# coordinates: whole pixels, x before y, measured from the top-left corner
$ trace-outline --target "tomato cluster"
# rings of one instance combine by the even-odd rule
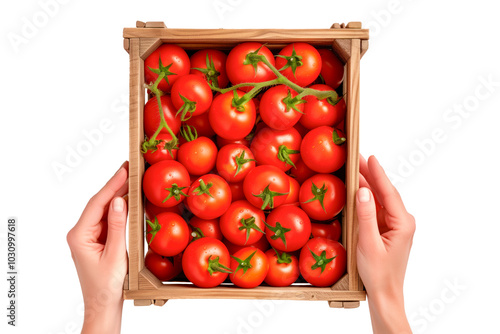
[[[345,100],[336,93],[342,88],[343,65],[330,49],[317,49],[308,43],[292,43],[273,53],[267,46],[254,42],[245,42],[234,47],[227,54],[219,50],[205,49],[188,52],[175,44],[163,44],[145,60],[145,84],[150,96],[144,108],[144,126],[145,140],[141,147],[147,164],[143,179],[147,223],[146,238],[149,248],[145,261],[146,267],[162,281],[177,279],[182,275],[198,287],[214,287],[228,280],[238,287],[251,288],[264,283],[273,286],[287,286],[302,278],[314,286],[330,286],[342,276],[346,268],[346,252],[340,241],[341,229],[338,217],[345,205],[346,195],[343,173],[346,156],[346,139],[344,134]]]

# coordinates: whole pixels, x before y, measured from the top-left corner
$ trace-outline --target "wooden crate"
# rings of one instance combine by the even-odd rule
[[[134,300],[135,305],[163,305],[168,299],[202,299],[207,298],[240,299],[322,300],[327,301],[331,307],[355,308],[367,297],[356,267],[356,251],[358,226],[355,214],[355,194],[358,188],[359,156],[359,92],[360,60],[368,47],[369,30],[361,29],[361,22],[351,22],[346,25],[336,23],[329,29],[294,30],[264,29],[247,30],[233,29],[168,29],[163,22],[142,22],[138,21],[135,28],[124,28],[124,47],[130,57],[130,86],[129,217],[129,271],[124,284],[124,298]],[[142,188],[142,179],[145,168],[143,156],[140,151],[140,145],[144,139],[143,124],[143,113],[145,101],[144,76],[144,61],[161,43],[174,43],[186,49],[214,48],[229,49],[243,41],[256,41],[264,43],[271,49],[279,49],[292,42],[307,42],[318,47],[331,47],[345,63],[344,92],[347,105],[346,125],[347,147],[346,178],[347,202],[342,217],[342,242],[347,251],[347,273],[331,287],[320,288],[302,285],[293,285],[289,287],[276,287],[262,286],[252,289],[244,289],[226,285],[208,289],[197,288],[191,284],[161,283],[144,265],[144,239],[145,227]]]

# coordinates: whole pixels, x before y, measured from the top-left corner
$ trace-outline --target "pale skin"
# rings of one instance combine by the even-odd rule
[[[356,195],[356,202],[359,227],[359,241],[357,251],[358,269],[367,293],[372,325],[374,333],[411,333],[404,309],[403,286],[405,273],[415,227],[415,220],[406,210],[399,194],[388,178],[375,157],[371,156],[367,161],[360,155],[360,188]],[[127,205],[123,197],[128,191],[128,163],[124,163],[116,173],[108,182],[88,203],[78,222],[68,234],[67,238],[80,281],[85,307],[85,314],[82,332],[86,334],[101,333],[120,334],[123,302],[122,286],[127,270],[127,255],[125,241],[125,233],[127,214]],[[107,227],[107,237],[105,242],[101,242],[103,227]],[[374,196],[382,207],[377,215]]]

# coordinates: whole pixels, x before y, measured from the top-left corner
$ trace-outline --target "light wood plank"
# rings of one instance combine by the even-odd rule
[[[343,302],[341,301],[329,301],[328,304],[329,302],[329,307],[332,308],[343,308]]]
[[[358,308],[360,306],[360,302],[358,301],[344,301],[343,303],[343,307],[347,309]]]
[[[162,299],[157,299],[159,300],[154,300],[154,305],[158,306],[162,307],[161,306],[165,305],[168,300]]]
[[[167,27],[164,22],[160,21],[149,21],[145,23],[145,28],[167,28]]]
[[[148,56],[158,48],[162,43],[161,39],[157,38],[141,38],[140,41],[140,46],[139,53],[141,58],[145,60]]]
[[[136,21],[136,28],[144,28],[146,23],[141,21]]]
[[[130,46],[130,39],[126,38],[124,38],[123,42],[123,46],[125,50],[125,51],[129,52]]]
[[[353,29],[361,29],[362,27],[362,23],[357,21],[353,22],[349,22],[346,26],[346,28]]]
[[[340,278],[331,288],[332,290],[343,291],[348,291],[349,289],[349,281],[348,274],[346,274]]]
[[[135,299],[134,301],[134,305],[137,306],[148,306],[152,305],[152,302],[154,302],[150,299]]]
[[[351,50],[351,44],[352,44],[351,40],[343,39],[337,39],[333,41],[333,43],[332,48],[345,64],[352,54],[350,54]]]

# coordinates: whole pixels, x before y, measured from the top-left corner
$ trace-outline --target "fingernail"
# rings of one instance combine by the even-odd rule
[[[359,202],[365,203],[370,201],[370,194],[369,190],[365,187],[363,187],[358,190],[358,198]]]
[[[114,199],[112,203],[112,207],[113,211],[119,213],[123,212],[124,206],[124,201],[122,198],[118,197]]]

